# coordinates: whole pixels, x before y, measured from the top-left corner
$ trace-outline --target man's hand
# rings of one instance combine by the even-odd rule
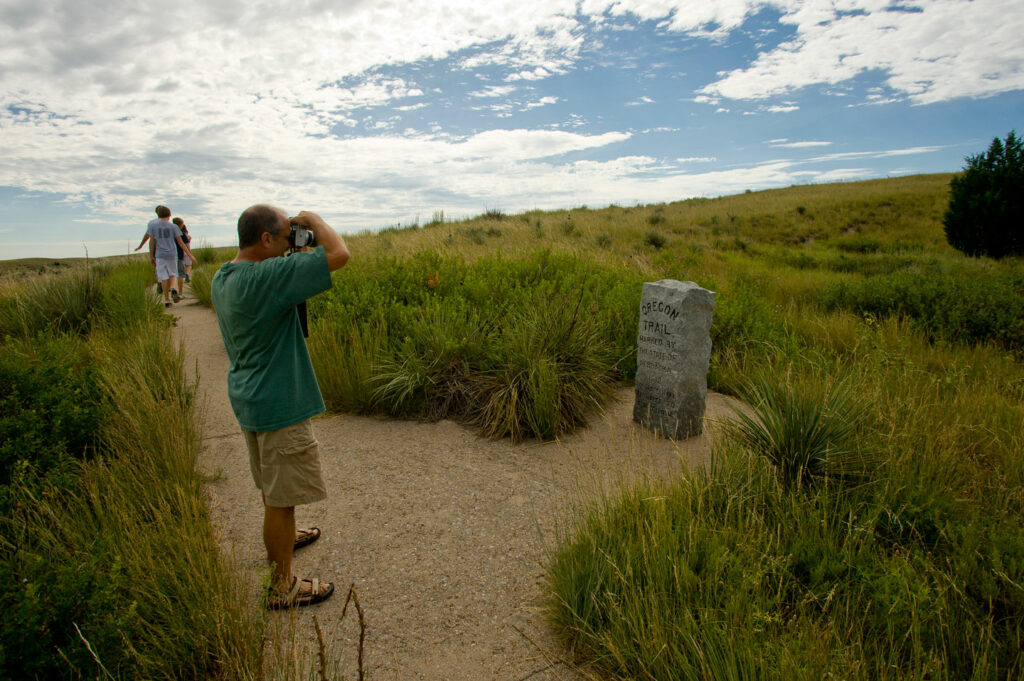
[[[333,271],[341,268],[346,264],[350,256],[349,252],[342,238],[317,214],[307,211],[303,211],[289,219],[290,224],[310,230],[315,234],[317,244],[323,246],[326,252],[329,269]]]

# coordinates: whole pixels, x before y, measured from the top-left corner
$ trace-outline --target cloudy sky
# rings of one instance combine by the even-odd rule
[[[249,204],[269,201],[292,213],[306,208],[320,213],[341,233],[430,220],[437,211],[463,218],[493,209],[506,211],[649,203],[800,184],[958,170],[965,156],[984,150],[993,138],[1024,127],[1024,0],[351,0],[177,0],[0,0],[0,258],[116,255],[136,246],[157,202],[185,218],[196,238],[218,245],[233,243],[236,217]]]

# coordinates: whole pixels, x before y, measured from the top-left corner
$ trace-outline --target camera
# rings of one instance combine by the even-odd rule
[[[298,250],[307,247],[316,247],[316,241],[315,234],[310,230],[298,226],[292,225],[289,237],[289,244],[292,250]]]

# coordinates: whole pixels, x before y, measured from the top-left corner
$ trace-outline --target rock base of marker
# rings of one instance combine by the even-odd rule
[[[634,420],[662,436],[671,439],[684,439],[701,433],[706,404],[707,376],[711,351],[710,331],[716,294],[691,282],[662,280],[643,284],[639,326]]]

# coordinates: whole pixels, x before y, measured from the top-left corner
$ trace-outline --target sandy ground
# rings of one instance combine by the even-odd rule
[[[453,421],[426,423],[342,414],[315,419],[329,499],[296,509],[299,526],[320,526],[324,534],[318,542],[295,553],[295,574],[334,582],[338,591],[327,603],[271,617],[268,650],[293,629],[302,665],[315,664],[317,647],[314,614],[322,630],[328,653],[348,679],[358,678],[356,656],[360,628],[353,609],[341,620],[346,593],[353,584],[365,614],[366,632],[363,667],[367,678],[377,681],[410,679],[540,681],[591,678],[575,666],[543,616],[545,563],[580,499],[638,474],[673,475],[684,466],[702,465],[709,458],[713,425],[702,435],[677,444],[649,434],[632,421],[633,390],[622,389],[616,402],[581,432],[557,442],[515,444],[484,439]],[[248,470],[246,448],[226,395],[227,360],[213,312],[188,297],[170,310],[178,318],[175,335],[184,342],[189,372],[198,372],[204,436],[197,467],[213,479],[207,486],[210,510],[222,553],[251,584],[254,602],[266,567],[261,531],[263,507]],[[706,418],[712,423],[731,414],[723,396],[709,392]]]

